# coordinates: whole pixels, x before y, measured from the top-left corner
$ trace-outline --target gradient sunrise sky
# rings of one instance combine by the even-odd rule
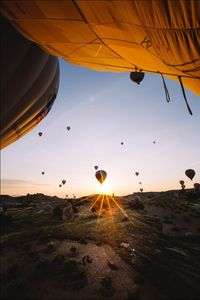
[[[119,195],[124,195],[139,191],[141,187],[146,191],[162,191],[180,188],[179,180],[184,180],[187,188],[193,187],[194,182],[200,182],[200,98],[186,89],[187,97],[194,116],[189,115],[184,101],[179,83],[166,79],[171,99],[170,103],[166,103],[162,81],[159,75],[146,74],[142,83],[138,85],[131,82],[128,73],[97,72],[71,65],[60,59],[61,72],[59,92],[53,107],[46,119],[41,122],[31,133],[1,151],[1,194],[22,195],[29,193],[41,193],[63,197],[76,195],[77,197],[99,192],[99,185],[95,177],[95,164],[106,171],[108,175],[105,184],[105,191]],[[197,173],[192,182],[183,174],[187,168],[193,168]],[[59,185],[64,178],[67,183],[60,188]],[[43,131],[43,137],[38,136],[39,131]],[[140,173],[138,177],[134,175],[136,171]],[[70,131],[66,130],[67,125],[71,127]],[[44,171],[45,175],[40,174]]]

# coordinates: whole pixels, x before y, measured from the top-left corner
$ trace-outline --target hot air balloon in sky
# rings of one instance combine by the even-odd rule
[[[194,188],[198,191],[200,191],[200,184],[198,183],[194,183]]]
[[[182,180],[181,180],[178,182],[182,185],[184,185],[184,181]]]
[[[19,139],[38,125],[43,118],[47,115],[51,108],[57,95],[59,84],[59,63],[57,58],[46,53],[36,44],[26,39],[14,29],[7,20],[1,17],[1,29],[3,33],[1,36],[1,84],[0,88],[1,100],[1,131],[0,135],[1,141],[0,146],[2,150],[5,147]],[[42,132],[39,132],[39,136],[42,136]]]
[[[62,186],[62,184],[59,184],[60,189]]]
[[[41,137],[43,134],[44,133],[40,132],[37,134]]]
[[[65,185],[66,181],[67,180],[62,180],[62,184]]]
[[[94,167],[95,170],[98,170],[98,166],[96,164]]]
[[[138,176],[139,174],[139,172],[135,172],[135,175]]]
[[[98,170],[95,174],[97,180],[102,184],[104,181],[106,179],[107,175],[106,171],[102,170]]]
[[[144,73],[142,72],[131,72],[130,75],[130,79],[134,82],[138,84],[140,84],[140,83],[144,78]]]
[[[142,183],[143,182],[139,182],[140,186]]]
[[[40,173],[43,175],[46,173],[43,171]]]
[[[184,172],[186,173],[184,174],[192,180],[193,179],[195,175],[195,171],[192,169],[188,169]]]
[[[70,126],[67,126],[67,127],[68,132],[71,128]]]
[[[140,192],[142,193],[143,192],[143,188],[140,188]]]
[[[122,143],[121,141],[121,145],[124,145],[123,141]]]

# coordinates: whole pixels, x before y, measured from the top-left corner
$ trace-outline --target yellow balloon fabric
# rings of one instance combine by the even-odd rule
[[[3,0],[1,4],[1,13],[14,25],[17,30],[27,38],[37,43],[47,52],[60,57],[71,63],[100,71],[108,71],[127,72],[134,71],[135,67],[141,70],[168,73],[164,76],[177,80],[174,75],[189,76],[182,78],[183,84],[196,94],[200,94],[200,85],[199,81],[200,75],[200,20],[199,16],[200,8],[200,1],[193,0],[159,1],[151,0],[131,1],[75,0],[37,1],[32,0],[26,1],[9,1]]]

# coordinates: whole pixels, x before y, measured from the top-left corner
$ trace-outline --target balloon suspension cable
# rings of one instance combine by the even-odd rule
[[[160,76],[161,75],[164,88],[166,99],[167,102],[170,102],[170,97],[168,89],[165,81],[164,78],[163,74],[159,72]]]
[[[181,86],[184,99],[188,110],[191,116],[192,114],[193,116],[192,110],[191,110],[187,100],[184,87],[182,81],[181,76],[178,76],[179,81]]]

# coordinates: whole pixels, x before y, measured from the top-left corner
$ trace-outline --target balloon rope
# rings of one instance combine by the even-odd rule
[[[160,74],[162,78],[164,89],[167,103],[168,102],[170,102],[170,97],[169,92],[167,88],[167,85],[166,84],[162,73],[160,73]]]
[[[193,114],[188,103],[185,92],[181,77],[182,76],[178,76],[179,81],[181,86],[184,99],[188,110],[191,116]]]

